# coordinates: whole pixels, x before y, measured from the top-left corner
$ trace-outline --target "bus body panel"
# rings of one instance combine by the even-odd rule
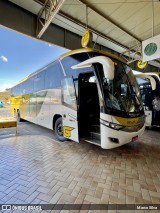
[[[47,91],[42,91],[38,93],[33,93],[29,95],[22,95],[18,97],[18,99],[11,98],[11,110],[13,114],[14,110],[14,109],[19,110],[22,119],[32,122],[32,123],[40,125],[50,129],[53,129],[53,118],[55,114],[62,114],[66,109],[61,103],[61,90],[59,89],[51,89],[46,92]],[[15,103],[14,99],[15,100],[17,101]]]
[[[63,111],[63,107],[61,104],[61,93],[60,89],[49,89],[47,92],[45,91],[37,98],[37,116],[38,120],[37,121],[38,125],[44,125],[46,128],[53,129],[53,117],[54,115]]]
[[[37,113],[37,99],[36,94],[32,93],[30,95],[30,99],[28,103],[29,105],[29,112],[30,112],[28,120],[31,122],[35,123],[36,125],[37,123],[37,117],[36,119]],[[26,120],[25,114],[24,117],[21,117]]]
[[[78,125],[77,115],[77,111],[66,107],[64,107],[64,109],[62,117],[63,127],[63,131],[64,137],[65,137],[76,142],[79,142]]]

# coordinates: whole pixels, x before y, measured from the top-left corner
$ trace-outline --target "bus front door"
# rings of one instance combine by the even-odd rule
[[[76,142],[79,142],[78,124],[77,113],[77,102],[75,86],[72,78],[64,78],[62,81],[62,103],[64,106],[64,113],[62,114],[63,132],[64,137],[72,140]]]

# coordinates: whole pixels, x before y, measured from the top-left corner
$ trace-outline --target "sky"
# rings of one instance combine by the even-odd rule
[[[0,91],[4,91],[7,88],[9,88],[16,84],[25,77],[45,65],[51,61],[55,59],[60,55],[64,53],[68,50],[58,46],[37,40],[32,38],[0,26]]]

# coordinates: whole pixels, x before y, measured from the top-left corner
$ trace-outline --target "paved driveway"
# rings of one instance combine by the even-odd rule
[[[84,142],[77,143],[69,141],[62,143],[56,141],[52,131],[27,122],[24,122],[19,125],[19,136],[14,135],[14,129],[0,129],[0,203],[16,204],[46,204],[64,203],[79,204],[83,203],[106,204],[110,203],[121,204],[153,204],[160,204],[160,132],[147,130],[139,142],[133,142],[122,147],[111,150],[104,150],[97,146]]]

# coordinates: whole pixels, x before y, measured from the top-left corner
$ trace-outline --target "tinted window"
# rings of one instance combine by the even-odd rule
[[[11,89],[11,96],[15,96],[15,87]]]
[[[14,96],[25,94],[27,94],[33,92],[34,88],[34,84],[33,77],[25,81],[11,89],[11,95]]]
[[[90,67],[86,68],[74,69],[70,68],[74,65],[79,64],[79,63],[84,61],[88,59],[89,59],[89,57],[87,53],[79,53],[77,54],[73,54],[75,55],[68,56],[61,60],[63,66],[67,75],[67,77],[69,77],[74,76],[72,77],[77,78],[79,74],[80,73],[84,72],[91,71],[94,69]]]
[[[56,88],[61,86],[61,81],[64,77],[64,75],[60,65],[57,61],[56,63],[54,63],[48,66],[46,70],[45,81],[45,88],[47,89],[52,88]]]
[[[33,92],[34,88],[34,84],[33,77],[25,81],[21,84],[21,94],[27,94]]]
[[[28,86],[27,84],[28,88],[28,93],[30,93],[34,92],[34,77],[31,77],[31,78],[27,80],[28,82]]]
[[[21,86],[21,94],[26,94],[27,92],[27,81],[26,81],[22,83]]]
[[[71,78],[64,78],[62,81],[62,103],[74,109],[76,109],[77,104],[76,101],[75,87],[74,86],[73,79]]]
[[[13,92],[14,97],[16,95],[20,95],[21,93],[21,89],[20,91],[21,85],[18,85],[14,87]]]
[[[11,88],[10,91],[10,95],[13,96],[13,90],[15,89]]]
[[[37,91],[43,90],[45,87],[45,71],[43,71],[34,76],[34,89],[35,93]]]

